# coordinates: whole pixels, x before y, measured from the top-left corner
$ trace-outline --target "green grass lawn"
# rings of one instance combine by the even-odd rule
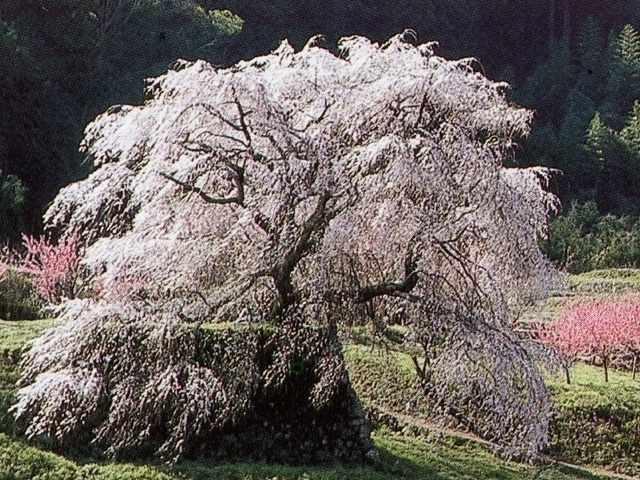
[[[571,384],[567,385],[563,375],[548,380],[548,385],[553,396],[554,406],[554,417],[552,423],[552,452],[556,457],[577,463],[587,463],[605,466],[627,474],[640,475],[640,380],[632,380],[630,373],[611,370],[609,374],[609,383],[604,381],[602,368],[583,364],[577,364],[571,368]]]
[[[55,321],[48,319],[44,320],[36,320],[12,321],[0,320],[0,351],[14,351],[20,349],[27,341],[35,338],[40,335],[43,331],[54,326]]]
[[[640,269],[615,269],[597,270],[577,275],[568,275],[568,281],[571,291],[578,295],[603,295],[607,296],[616,295],[627,293],[636,293],[640,292]]]
[[[562,465],[544,464],[533,466],[507,462],[497,459],[481,448],[469,443],[454,445],[448,442],[432,443],[391,434],[384,430],[374,434],[373,438],[380,452],[380,461],[376,466],[298,467],[242,463],[230,464],[216,464],[205,461],[187,461],[172,469],[158,464],[94,463],[78,463],[54,454],[37,449],[0,433],[0,478],[16,480],[76,480],[80,479],[113,480],[203,480],[207,479],[236,480],[386,480],[400,479],[467,480],[486,479],[515,480],[531,479],[552,480],[603,479],[608,477],[566,467]]]

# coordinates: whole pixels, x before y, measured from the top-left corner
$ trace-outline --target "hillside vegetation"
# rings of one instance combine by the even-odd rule
[[[367,333],[355,330],[348,343],[345,354],[354,386],[378,428],[372,436],[380,455],[379,462],[371,466],[302,467],[243,463],[219,464],[208,461],[185,461],[177,467],[169,468],[157,463],[106,463],[87,458],[70,459],[28,445],[21,439],[11,434],[12,426],[11,417],[6,412],[15,392],[14,384],[19,374],[17,363],[20,345],[52,326],[52,320],[27,322],[0,322],[0,351],[4,352],[0,364],[1,425],[4,432],[0,434],[0,478],[19,480],[70,479],[202,480],[214,478],[224,480],[300,479],[335,480],[347,478],[357,479],[389,480],[399,478],[421,480],[426,478],[440,480],[491,478],[507,480],[532,479],[564,480],[617,478],[604,472],[571,467],[543,458],[534,466],[501,460],[492,455],[490,447],[464,434],[441,430],[439,426],[423,421],[419,413],[414,418],[403,415],[404,402],[412,396],[411,382],[413,375],[407,351],[388,352],[372,344]]]

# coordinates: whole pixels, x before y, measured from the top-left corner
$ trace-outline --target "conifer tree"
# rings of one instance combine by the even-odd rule
[[[616,53],[617,61],[624,67],[628,69],[631,74],[638,75],[640,67],[640,35],[631,24],[627,24],[622,29],[617,39],[616,46]]]
[[[640,97],[640,36],[631,24],[627,24],[613,42],[610,49],[609,74],[605,90],[605,97],[602,110],[607,122],[617,129],[622,127],[624,123],[624,117],[631,107],[634,100]]]
[[[575,88],[570,91],[564,116],[558,134],[558,161],[557,166],[563,171],[565,175],[578,182],[584,187],[593,188],[599,174],[600,164],[585,152],[582,147],[584,140],[584,133],[590,124],[590,120],[594,112],[593,102],[579,88]]]
[[[640,100],[635,100],[632,108],[628,116],[626,125],[621,131],[620,136],[632,155],[640,156]]]
[[[634,132],[636,128],[634,119],[638,112],[635,108],[630,117],[628,125],[623,129],[624,135],[607,126],[603,120],[600,112],[596,112],[586,132],[585,139],[586,148],[592,159],[601,169],[601,176],[598,181],[597,190],[597,196],[598,206],[607,212],[612,212],[616,214],[625,214],[638,215],[640,207],[640,193],[638,189],[638,183],[640,179],[639,157],[633,152],[632,146]]]
[[[596,112],[591,121],[587,130],[585,141],[587,149],[599,162],[604,162],[604,156],[605,144],[611,133],[602,120],[600,112]]]
[[[576,50],[581,69],[578,79],[578,84],[590,98],[595,99],[598,93],[598,88],[602,83],[604,75],[604,71],[603,67],[605,56],[605,41],[602,30],[598,21],[590,15],[579,30],[577,36]]]

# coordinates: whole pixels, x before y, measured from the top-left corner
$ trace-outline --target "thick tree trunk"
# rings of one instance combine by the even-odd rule
[[[564,366],[565,375],[567,384],[570,385],[571,383],[569,367],[567,365],[565,368]]]
[[[603,357],[603,362],[604,376],[605,382],[608,382],[608,356],[605,354],[603,354],[602,359]]]
[[[295,294],[291,276],[294,270],[300,261],[306,254],[312,246],[313,241],[312,238],[313,234],[323,230],[326,226],[329,218],[326,209],[327,204],[331,197],[330,192],[324,192],[318,199],[315,211],[305,222],[300,233],[293,246],[284,256],[281,262],[276,265],[269,271],[268,275],[272,277],[279,295],[279,299],[274,311],[275,320],[279,321],[281,315],[287,308],[295,303]]]

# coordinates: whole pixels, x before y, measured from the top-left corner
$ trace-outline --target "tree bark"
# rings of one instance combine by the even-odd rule
[[[322,230],[326,225],[327,215],[326,206],[332,195],[326,190],[319,198],[314,213],[305,221],[301,232],[292,249],[287,252],[282,260],[269,271],[268,275],[272,277],[279,295],[279,301],[274,311],[274,315],[277,321],[280,315],[290,306],[294,304],[295,300],[294,288],[291,279],[291,275],[299,262],[309,250],[312,244],[312,235],[316,232]]]

